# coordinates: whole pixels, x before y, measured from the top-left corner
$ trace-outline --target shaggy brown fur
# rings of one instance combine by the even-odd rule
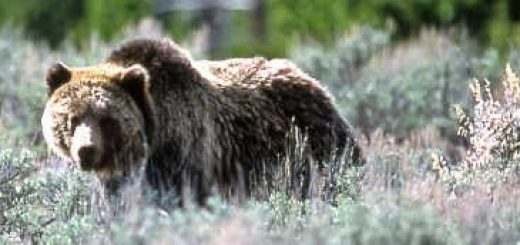
[[[260,168],[274,164],[283,156],[286,150],[286,139],[292,125],[299,127],[309,138],[307,150],[314,159],[321,162],[339,159],[346,151],[349,155],[347,162],[361,162],[362,158],[359,149],[347,124],[339,115],[330,96],[318,82],[301,71],[290,62],[282,59],[268,60],[263,58],[235,59],[220,61],[193,61],[180,47],[168,40],[143,40],[129,42],[113,52],[103,64],[89,68],[71,69],[59,64],[49,70],[48,80],[50,97],[42,122],[48,143],[60,154],[74,161],[70,140],[84,139],[74,135],[74,127],[66,127],[72,115],[80,115],[79,119],[89,118],[96,123],[90,124],[100,128],[103,149],[98,151],[108,153],[113,157],[98,157],[102,160],[91,168],[109,183],[115,175],[126,176],[136,171],[136,166],[145,165],[147,179],[151,186],[160,191],[174,190],[179,192],[186,185],[195,191],[200,202],[216,187],[223,192],[234,192],[238,189],[247,191],[252,181],[250,176],[258,172]],[[104,107],[97,104],[101,100],[107,102]]]

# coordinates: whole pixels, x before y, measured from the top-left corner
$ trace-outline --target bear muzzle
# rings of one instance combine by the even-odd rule
[[[72,160],[81,167],[82,170],[94,170],[102,167],[101,161],[103,153],[103,144],[101,135],[99,127],[86,123],[82,123],[76,127],[73,138],[72,143],[71,152]]]

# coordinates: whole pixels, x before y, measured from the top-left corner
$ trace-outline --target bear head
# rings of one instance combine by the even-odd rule
[[[109,181],[116,178],[133,176],[145,163],[150,154],[155,122],[154,107],[149,91],[150,87],[147,69],[138,64],[127,67],[107,63],[92,67],[78,68],[70,68],[61,63],[57,63],[48,70],[47,76],[48,100],[45,106],[41,121],[44,137],[50,149],[70,162],[79,166],[82,170],[95,172],[99,179]]]

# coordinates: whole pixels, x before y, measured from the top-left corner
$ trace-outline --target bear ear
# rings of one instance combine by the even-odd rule
[[[53,65],[48,69],[46,77],[47,87],[48,91],[48,95],[52,94],[55,90],[61,86],[69,81],[70,81],[72,74],[70,68],[69,68],[64,64],[62,62],[58,62]]]
[[[143,92],[148,92],[149,86],[149,78],[147,70],[143,66],[136,64],[125,69],[121,74],[120,86],[133,96],[139,94]]]
[[[153,101],[150,94],[150,85],[149,76],[147,71],[142,65],[136,64],[125,69],[121,74],[121,79],[118,84],[132,97],[143,114],[146,126],[146,131],[149,141],[153,142],[156,123],[155,113]]]

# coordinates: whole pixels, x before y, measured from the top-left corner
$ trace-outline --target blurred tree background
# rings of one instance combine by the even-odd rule
[[[118,36],[125,26],[138,23],[142,18],[151,17],[159,21],[166,31],[178,39],[183,39],[199,28],[205,26],[209,29],[210,53],[212,57],[230,56],[245,56],[259,54],[267,56],[283,56],[287,54],[291,42],[296,38],[312,39],[325,44],[330,44],[352,26],[366,24],[379,28],[392,28],[392,39],[404,39],[417,35],[422,27],[446,28],[455,26],[466,29],[470,34],[485,45],[490,45],[504,52],[514,45],[520,44],[520,2],[512,0],[498,0],[494,1],[476,0],[342,0],[333,1],[325,0],[176,0],[34,0],[16,1],[0,0],[0,24],[23,28],[27,38],[44,41],[54,48],[59,47],[67,38],[71,38],[79,48],[87,44],[90,36],[94,34],[108,41]]]

